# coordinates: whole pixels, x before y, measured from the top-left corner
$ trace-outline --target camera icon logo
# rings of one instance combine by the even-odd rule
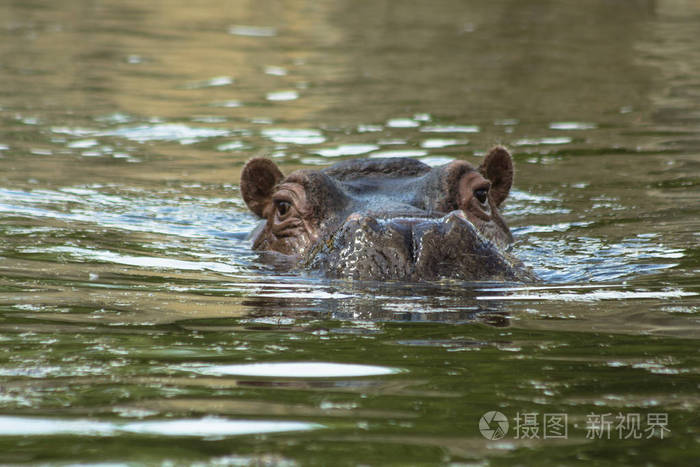
[[[497,411],[488,411],[479,419],[479,430],[484,437],[489,440],[498,440],[503,438],[507,434],[509,427],[508,419],[505,415]]]

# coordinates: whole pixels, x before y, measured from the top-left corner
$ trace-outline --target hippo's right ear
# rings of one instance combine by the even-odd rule
[[[250,210],[260,217],[263,217],[264,209],[271,200],[271,197],[275,187],[284,177],[282,173],[277,166],[272,160],[264,158],[253,158],[247,162],[242,171],[240,186],[243,198]]]

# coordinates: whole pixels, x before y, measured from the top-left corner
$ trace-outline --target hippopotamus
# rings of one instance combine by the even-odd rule
[[[327,277],[364,280],[430,281],[448,279],[471,281],[533,281],[533,272],[508,252],[513,237],[499,209],[511,190],[514,172],[512,157],[504,147],[496,146],[488,153],[477,168],[465,160],[456,160],[435,168],[415,159],[405,158],[368,158],[343,161],[319,170],[296,170],[285,176],[271,159],[253,157],[242,169],[240,188],[244,201],[252,212],[264,220],[251,235],[252,249],[281,255],[299,270],[316,271]]]

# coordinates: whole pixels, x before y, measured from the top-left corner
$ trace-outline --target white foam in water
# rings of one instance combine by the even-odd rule
[[[592,222],[569,222],[565,223],[561,223],[549,225],[532,225],[524,227],[517,232],[521,235],[536,233],[563,232],[565,232],[574,228],[582,228],[592,224]]]
[[[183,419],[112,423],[85,419],[68,420],[62,419],[7,416],[0,416],[0,436],[35,436],[58,435],[103,436],[115,436],[121,434],[138,434],[168,436],[211,437],[243,435],[295,431],[304,431],[323,428],[325,426],[313,423],[290,421],[238,420],[233,420],[211,417],[207,417],[199,419]]]
[[[273,362],[269,363],[235,364],[229,365],[204,365],[181,367],[201,374],[212,375],[229,375],[267,377],[302,378],[330,378],[371,376],[386,375],[398,373],[403,370],[395,368],[370,365],[333,363],[329,362]]]
[[[107,250],[94,250],[75,247],[60,247],[36,249],[27,248],[23,251],[30,253],[34,252],[37,253],[50,251],[63,253],[67,253],[75,257],[101,262],[112,263],[133,266],[166,269],[198,271],[206,270],[224,273],[236,273],[241,271],[241,268],[221,263],[206,261],[190,261],[167,258],[143,256],[135,256],[123,255]]]
[[[206,206],[212,201],[216,206],[220,201],[201,199],[195,204],[183,204],[176,201],[157,198],[143,198],[140,205],[136,205],[128,198],[112,195],[105,195],[93,190],[68,187],[59,191],[41,190],[25,191],[0,189],[0,213],[9,212],[14,214],[42,218],[51,218],[69,222],[83,222],[117,228],[121,230],[146,232],[201,239],[211,235],[220,235],[236,231],[249,232],[254,226],[254,220],[242,219],[234,223],[224,223],[221,231],[217,231],[208,219],[219,216],[220,212],[216,207]],[[63,252],[79,256],[101,254],[99,250],[67,247],[57,248],[69,248]],[[81,207],[74,207],[69,213],[62,210],[62,202],[78,203]],[[46,251],[40,246],[32,245],[23,250],[29,253]],[[109,262],[138,261],[142,260],[124,257]],[[151,215],[144,215],[145,211]]]
[[[524,288],[523,293],[508,295],[478,296],[476,300],[499,300],[497,301],[514,300],[558,301],[567,302],[587,302],[605,300],[659,299],[678,298],[698,295],[697,293],[678,290],[652,291],[631,291],[599,290],[583,293],[537,293]],[[503,289],[504,292],[509,289]]]
[[[302,299],[341,299],[352,298],[354,295],[340,293],[338,292],[330,292],[314,290],[308,291],[293,290],[288,292],[260,292],[261,295],[270,298],[279,298]]]

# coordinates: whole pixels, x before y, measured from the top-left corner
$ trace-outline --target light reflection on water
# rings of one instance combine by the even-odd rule
[[[0,190],[3,196],[0,212],[43,220],[47,222],[80,223],[85,231],[111,230],[117,238],[122,232],[137,231],[163,237],[143,247],[157,250],[166,256],[128,255],[106,249],[68,245],[18,245],[16,252],[24,255],[57,254],[75,261],[109,263],[160,269],[200,271],[213,271],[226,274],[237,274],[255,265],[248,262],[251,254],[244,254],[245,260],[229,253],[249,251],[249,243],[244,239],[257,223],[251,216],[240,212],[241,201],[236,199],[215,199],[184,196],[174,199],[162,198],[156,193],[145,192],[120,194],[99,192],[105,187],[97,186],[91,187],[64,187],[60,191],[42,190]],[[569,283],[583,281],[605,282],[617,281],[674,267],[685,256],[683,248],[672,248],[659,243],[658,234],[644,233],[614,243],[580,234],[574,239],[539,238],[533,234],[550,234],[571,231],[584,232],[593,221],[516,226],[513,230],[519,240],[515,252],[537,271],[538,275],[546,281]],[[547,196],[535,196],[515,189],[504,214],[516,213],[521,219],[527,215],[548,216],[571,213],[562,202]],[[37,226],[29,230],[23,227],[7,227],[6,236],[21,238],[38,234],[47,239],[59,235],[66,227]],[[174,250],[183,254],[186,248],[196,259],[192,261],[167,256]],[[195,239],[200,245],[187,245]],[[176,244],[174,237],[183,237]],[[676,262],[660,262],[670,259]]]
[[[233,375],[278,378],[343,378],[363,376],[375,376],[399,373],[400,369],[368,365],[344,364],[325,362],[269,362],[237,365],[199,365],[195,364],[181,367],[179,369],[207,375]]]
[[[549,464],[582,461],[689,465],[697,460],[698,340],[698,187],[700,56],[696,43],[700,12],[694,2],[445,2],[329,2],[287,5],[197,2],[109,2],[77,11],[65,3],[8,1],[0,7],[0,78],[0,380],[0,463],[299,465],[318,464]],[[285,173],[356,157],[415,157],[432,166],[463,158],[476,165],[494,143],[510,146],[516,162],[516,180],[504,212],[517,240],[512,250],[542,278],[535,284],[441,282],[412,284],[324,280],[311,274],[283,272],[251,250],[246,237],[257,223],[242,201],[237,184],[243,162],[254,156],[272,156]],[[477,430],[480,415],[498,409],[512,420],[519,413],[569,413],[571,434],[566,450],[545,440],[486,441]],[[586,415],[621,411],[670,413],[671,439],[617,442],[585,438]]]
[[[302,431],[323,428],[321,425],[299,422],[264,421],[258,420],[230,420],[214,418],[205,418],[197,420],[172,420],[119,423],[98,422],[91,420],[64,420],[0,416],[0,435],[5,436],[71,435],[78,436],[113,436],[122,434],[154,435],[177,437],[187,436],[198,437],[211,437],[234,436],[294,431]]]

